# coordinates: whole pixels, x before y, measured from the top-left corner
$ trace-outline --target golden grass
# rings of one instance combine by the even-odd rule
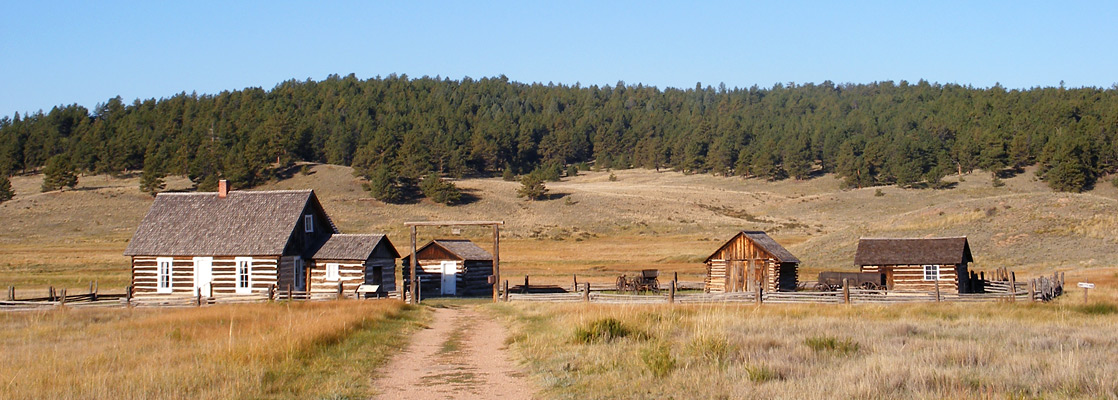
[[[250,304],[181,309],[155,309],[65,310],[0,314],[0,386],[5,399],[167,398],[171,399],[220,398],[310,398],[371,395],[371,371],[404,341],[404,332],[415,327],[418,310],[393,301],[345,301],[335,302]]]
[[[945,304],[870,306],[674,306],[571,305],[515,303],[492,307],[509,318],[514,331],[509,344],[524,360],[547,397],[589,399],[722,398],[1114,398],[1118,393],[1118,331],[1118,314],[1110,304],[1087,308],[1072,305]],[[609,318],[620,321],[623,336],[605,340],[580,340],[585,330],[608,325]]]

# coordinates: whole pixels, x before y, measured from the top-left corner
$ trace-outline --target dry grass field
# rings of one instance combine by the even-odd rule
[[[370,372],[385,361],[393,349],[403,346],[405,333],[418,328],[426,313],[394,301],[346,301],[336,302],[251,304],[178,309],[138,309],[64,310],[0,313],[0,380],[4,399],[133,399],[328,398],[369,397],[372,393]]]
[[[411,220],[498,219],[507,222],[502,228],[502,266],[513,283],[529,273],[535,282],[570,283],[572,273],[591,280],[610,281],[620,273],[648,267],[679,273],[682,280],[700,280],[704,270],[702,260],[739,229],[764,229],[804,261],[801,279],[810,280],[823,269],[852,269],[853,254],[858,237],[967,235],[977,257],[973,268],[983,271],[1005,266],[1026,276],[1056,270],[1097,279],[1112,279],[1118,268],[1118,190],[1104,180],[1091,192],[1081,194],[1053,193],[1029,171],[1004,180],[1005,187],[992,187],[990,174],[978,172],[946,179],[958,185],[950,190],[884,188],[842,189],[838,179],[827,175],[804,181],[786,180],[779,182],[642,170],[613,171],[618,180],[609,181],[609,172],[588,172],[549,184],[552,200],[531,202],[515,198],[516,183],[493,178],[456,180],[471,202],[451,207],[425,202],[392,206],[370,199],[348,167],[316,165],[311,173],[265,184],[258,189],[315,189],[339,227],[349,233],[384,232],[403,250],[409,241],[402,222]],[[120,255],[152,199],[138,191],[138,177],[83,176],[76,190],[39,194],[40,175],[13,177],[16,199],[0,205],[0,219],[8,225],[0,234],[0,283],[38,291],[49,285],[83,288],[96,279],[103,288],[123,287],[128,281],[127,258]],[[480,228],[465,228],[460,234],[490,247],[491,233]],[[420,229],[420,241],[453,235],[449,229]],[[190,182],[180,177],[168,181],[168,190],[187,190]]]
[[[639,306],[513,303],[493,307],[494,312],[507,318],[514,329],[508,343],[522,356],[547,398],[568,399],[711,399],[778,398],[817,399],[850,398],[866,399],[951,398],[1044,399],[1118,398],[1118,309],[1111,305],[1079,306],[984,304],[980,305],[948,304],[834,307],[798,305],[736,306]]]

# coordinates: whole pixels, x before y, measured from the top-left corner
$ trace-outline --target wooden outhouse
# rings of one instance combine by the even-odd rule
[[[337,243],[348,249],[386,248],[370,261],[370,252],[362,255],[360,250],[332,252],[333,246],[324,246],[339,232],[312,190],[230,191],[224,180],[219,183],[219,192],[177,193],[159,193],[123,253],[131,258],[132,284],[135,295],[197,295],[209,296],[262,295],[274,288],[281,292],[289,289],[296,292],[307,291],[316,252],[343,257],[324,261],[351,261],[355,257],[372,265],[384,266],[386,262],[378,257],[395,254],[388,242],[373,242],[379,235],[341,239]],[[366,241],[358,247],[352,241]]]
[[[333,234],[313,252],[312,263],[308,265],[311,297],[335,297],[340,286],[346,296],[354,294],[360,285],[372,285],[372,290],[366,295],[379,296],[386,296],[395,291],[396,261],[400,256],[388,238],[379,234]]]
[[[705,260],[707,271],[704,283],[706,292],[715,293],[754,291],[759,283],[766,290],[795,291],[797,284],[797,271],[800,261],[782,246],[762,231],[742,231],[729,240]]]
[[[860,238],[855,258],[855,264],[859,266],[862,272],[880,272],[884,274],[887,288],[893,290],[935,291],[937,281],[941,291],[947,292],[966,293],[972,292],[969,282],[968,263],[973,262],[972,254],[966,237],[939,237],[937,238]]]
[[[417,266],[416,273],[423,296],[480,296],[492,293],[492,286],[487,279],[492,274],[493,258],[490,253],[468,240],[436,239],[424,245],[416,251]],[[403,274],[405,287],[410,280],[410,256],[404,256],[402,265],[406,268]]]

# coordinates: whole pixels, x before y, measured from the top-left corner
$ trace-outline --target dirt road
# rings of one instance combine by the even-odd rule
[[[407,348],[399,354],[379,373],[380,378],[375,386],[381,392],[378,399],[487,399],[491,398],[530,399],[535,389],[518,366],[512,362],[504,343],[507,333],[497,321],[469,306],[450,308],[435,308],[433,319],[429,327],[416,333]]]

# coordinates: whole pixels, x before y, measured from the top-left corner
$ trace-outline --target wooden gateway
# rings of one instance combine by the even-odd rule
[[[493,289],[488,280],[492,272],[493,257],[490,253],[468,240],[436,239],[424,245],[416,251],[417,266],[416,273],[422,296],[480,296],[489,295]],[[410,265],[410,256],[404,256],[402,265]],[[404,274],[404,284],[406,288],[410,279],[409,274]]]
[[[339,283],[354,285],[355,267],[361,266],[366,283],[383,285],[387,293],[394,288],[396,251],[382,235],[341,235],[312,190],[228,191],[228,184],[222,180],[217,193],[159,193],[123,253],[131,258],[133,291],[137,295],[197,295],[209,296],[262,295],[274,288],[279,292],[327,291],[336,295],[338,285],[330,280],[336,276]],[[320,276],[324,284],[310,287],[306,284]],[[335,275],[332,264],[339,269]]]
[[[742,231],[732,238],[705,260],[707,271],[704,283],[706,292],[715,293],[754,291],[759,284],[763,284],[762,289],[769,291],[794,291],[797,286],[797,269],[800,261],[788,251],[764,232],[760,231]]]
[[[884,274],[884,281],[889,290],[898,290],[935,291],[937,281],[942,292],[972,293],[967,264],[973,262],[972,254],[966,237],[940,237],[938,238],[860,238],[855,258],[855,264],[859,266],[862,272],[879,272]]]

